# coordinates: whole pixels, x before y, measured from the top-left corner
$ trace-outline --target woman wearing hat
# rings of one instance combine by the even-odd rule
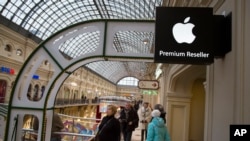
[[[164,123],[166,123],[166,112],[164,110],[163,105],[159,104],[156,104],[154,107],[154,109],[159,110],[161,114],[160,113],[160,117],[164,120]]]
[[[170,137],[166,126],[165,125],[164,120],[160,117],[161,113],[159,110],[153,110],[151,114],[153,118],[153,120],[149,123],[148,128],[147,140],[145,141],[170,141]]]

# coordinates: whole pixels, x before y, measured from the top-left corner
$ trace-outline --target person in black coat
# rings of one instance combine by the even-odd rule
[[[124,141],[131,141],[132,133],[138,125],[139,119],[137,113],[129,103],[127,103],[124,109],[123,111],[122,109],[119,120],[121,122],[122,130]]]
[[[120,122],[114,116],[117,111],[117,107],[113,106],[114,105],[109,105],[107,109],[107,116],[105,116],[102,120],[100,126],[99,124],[99,129],[96,135],[95,141],[120,141],[120,132],[121,134],[120,127]]]

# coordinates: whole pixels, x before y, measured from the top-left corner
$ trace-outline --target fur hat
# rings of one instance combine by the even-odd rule
[[[154,117],[160,117],[161,113],[159,110],[153,110],[151,114],[153,118]]]

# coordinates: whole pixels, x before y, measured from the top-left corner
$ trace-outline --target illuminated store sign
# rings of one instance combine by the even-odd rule
[[[156,90],[143,90],[140,92],[144,95],[158,95],[158,91]]]
[[[213,63],[214,57],[216,55],[216,47],[221,47],[219,41],[214,39],[214,34],[221,33],[221,31],[214,31],[216,23],[215,22],[215,17],[217,17],[213,15],[213,8],[196,8],[174,7],[157,7],[156,12],[155,38],[155,63],[163,63],[186,64],[209,64]],[[224,17],[218,17],[221,19]]]
[[[32,78],[36,80],[40,79],[39,78],[39,75],[35,75],[37,74],[33,75],[33,77]]]
[[[159,82],[155,80],[140,80],[138,83],[138,87],[141,89],[159,89]]]
[[[9,68],[2,66],[0,69],[1,72],[4,73],[11,74],[11,75],[15,74],[15,70],[11,68]]]

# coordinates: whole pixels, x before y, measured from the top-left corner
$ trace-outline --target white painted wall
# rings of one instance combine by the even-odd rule
[[[167,103],[168,107],[167,112],[167,125],[169,130],[171,141],[186,141],[188,140],[189,132],[189,126],[190,108],[190,98],[188,98],[168,97],[168,101]]]
[[[232,30],[232,51],[225,56],[225,58],[215,60],[214,64],[208,67],[207,100],[206,110],[210,112],[206,116],[206,133],[205,141],[229,141],[229,128],[230,124],[243,124],[250,123],[250,110],[249,112],[250,104],[249,102],[250,98],[250,91],[249,87],[250,81],[250,60],[249,56],[250,50],[250,44],[249,40],[250,34],[249,28],[250,22],[249,18],[250,16],[250,0],[226,0],[222,6],[216,12],[216,14],[221,14],[224,10],[227,13],[231,11],[233,15]]]
[[[205,102],[205,91],[203,83],[205,81],[202,79],[198,80],[196,80],[193,85],[192,91],[192,95],[190,107],[190,117],[189,136],[189,141],[203,141],[204,137],[204,128]]]
[[[198,130],[200,124],[194,124],[190,125],[190,121],[192,121],[196,117],[194,112],[191,116],[192,100],[193,93],[200,93],[204,95],[204,87],[202,82],[199,82],[199,86],[194,85],[197,80],[205,80],[205,66],[178,65],[173,65],[168,73],[163,77],[166,77],[165,90],[167,91],[163,94],[167,95],[166,101],[167,117],[167,124],[171,137],[171,141],[189,141],[189,137],[191,134],[194,139],[200,138],[196,136],[200,133],[194,133]],[[198,101],[199,104],[199,99],[194,101],[194,107],[193,112],[198,111],[204,111],[204,107],[195,107]],[[197,118],[202,118],[204,124],[204,117],[200,116]],[[190,126],[192,131],[190,135]],[[201,139],[203,136],[201,134]],[[204,100],[203,103],[204,105]]]

